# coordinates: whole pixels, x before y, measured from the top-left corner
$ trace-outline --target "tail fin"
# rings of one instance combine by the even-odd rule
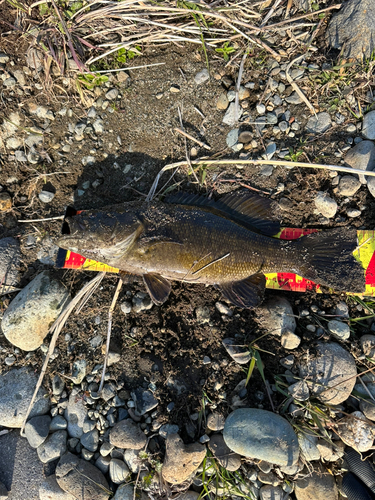
[[[295,270],[299,275],[316,283],[331,287],[337,291],[343,291],[356,293],[365,292],[365,275],[364,270],[360,263],[354,258],[353,253],[357,245],[356,229],[338,228],[332,230],[310,234],[297,240],[293,246],[296,253],[297,262],[299,262],[298,269]]]

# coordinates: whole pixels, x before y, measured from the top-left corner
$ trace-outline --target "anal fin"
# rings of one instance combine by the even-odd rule
[[[152,300],[156,305],[161,305],[167,300],[171,290],[171,285],[169,281],[165,278],[158,274],[154,273],[150,273],[148,274],[144,274],[143,277],[144,282]]]
[[[221,291],[226,299],[236,306],[242,308],[247,308],[249,309],[254,308],[262,302],[264,295],[266,279],[264,275],[260,273],[251,276],[241,281],[220,284]]]

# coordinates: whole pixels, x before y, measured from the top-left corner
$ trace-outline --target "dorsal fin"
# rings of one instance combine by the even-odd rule
[[[272,220],[272,216],[276,209],[276,204],[271,200],[252,193],[230,193],[215,201],[201,195],[192,194],[181,192],[176,194],[168,196],[165,201],[169,203],[200,207],[215,213],[223,217],[230,218],[235,222],[251,230],[267,235],[276,235],[280,230],[280,226],[279,222]]]

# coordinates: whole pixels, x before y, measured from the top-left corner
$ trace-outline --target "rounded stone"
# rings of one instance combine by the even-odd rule
[[[360,341],[361,347],[364,354],[372,358],[375,357],[375,335],[368,334],[364,334],[366,335],[361,336]]]
[[[42,190],[39,194],[38,196],[41,202],[42,201],[44,203],[50,203],[53,199],[55,195],[55,194],[49,191]]]
[[[196,84],[199,85],[200,85],[209,80],[210,76],[208,71],[207,68],[204,68],[204,69],[197,73],[194,78]]]
[[[364,116],[362,128],[362,133],[366,139],[373,140],[375,140],[375,110],[371,111]]]
[[[335,405],[343,402],[349,397],[355,385],[357,372],[355,361],[352,355],[337,343],[325,343],[318,342],[315,348],[311,348],[299,362],[299,376],[307,382],[308,382],[310,393],[324,403]]]
[[[329,218],[333,218],[336,214],[338,206],[335,200],[333,200],[330,196],[323,192],[319,191],[314,200],[316,208],[322,216]]]
[[[354,177],[349,175],[348,175],[341,177],[338,187],[338,194],[342,196],[347,196],[351,197],[352,196],[360,189],[361,185],[360,181]]]
[[[75,497],[61,489],[57,482],[55,474],[50,476],[44,481],[41,485],[39,489],[39,500],[75,500]]]
[[[52,462],[61,456],[66,452],[67,433],[64,429],[60,431],[57,431],[51,434],[37,449],[38,456],[41,462],[46,463]]]
[[[117,459],[112,459],[110,462],[109,467],[109,471],[110,477],[113,483],[117,484],[121,484],[125,482],[129,477],[131,474],[128,467],[124,462],[124,461]]]
[[[119,422],[111,429],[109,439],[110,443],[114,446],[124,449],[128,448],[131,449],[139,449],[143,448],[146,444],[147,440],[145,435],[141,429],[130,419],[126,419]]]
[[[36,374],[24,367],[20,369],[14,369],[5,374],[0,376],[0,425],[12,428],[20,428],[26,415],[27,410],[31,400],[38,378]],[[39,415],[43,415],[49,411],[50,405],[49,398],[45,396],[48,394],[42,386],[38,391],[37,396],[30,414],[29,418]]]
[[[300,337],[290,331],[285,331],[281,336],[281,345],[286,349],[291,350],[295,349],[300,345],[301,341]]]
[[[368,451],[373,446],[374,436],[373,423],[366,419],[365,415],[361,411],[356,411],[341,419],[337,431],[338,435],[344,443],[353,448],[360,453]]]
[[[372,141],[365,140],[360,142],[353,147],[348,152],[345,157],[345,163],[351,167],[357,169],[365,171],[373,171],[375,168],[375,146]],[[360,173],[359,180],[362,184],[366,184],[366,179],[364,175]],[[367,178],[367,182],[368,180],[371,178]]]
[[[306,125],[306,132],[316,134],[321,134],[328,130],[332,124],[330,116],[327,112],[322,112],[314,116],[310,117]]]
[[[296,326],[293,310],[288,300],[282,297],[274,297],[266,302],[262,307],[258,309],[258,318],[260,323],[263,328],[274,335],[281,336],[283,333],[288,332],[294,333]]]
[[[56,477],[58,485],[65,491],[71,494],[77,500],[108,500],[111,495],[108,484],[103,474],[91,463],[81,459],[70,453],[66,453],[59,461],[56,470]]]
[[[254,459],[262,460],[282,466],[295,464],[298,460],[299,456],[299,452],[298,439],[292,427],[287,420],[278,415],[268,411],[254,408],[244,408],[236,410],[230,414],[226,420],[223,434],[225,442],[230,449],[239,454]]]
[[[23,350],[32,351],[36,349],[41,345],[51,326],[70,299],[70,295],[67,289],[58,281],[50,277],[49,273],[45,271],[36,276],[12,301],[4,314],[2,322],[2,329],[5,336],[9,342]]]
[[[0,195],[0,211],[6,211],[11,209],[12,207],[12,200],[9,194],[5,192],[1,192]]]
[[[207,421],[207,425],[208,429],[215,431],[220,431],[224,428],[225,420],[223,415],[219,413],[215,412],[208,414]]]
[[[49,433],[51,421],[51,417],[48,415],[42,415],[31,418],[26,424],[25,427],[25,435],[31,447],[36,448],[42,444],[46,439]]]
[[[328,329],[332,335],[334,335],[337,339],[342,340],[348,340],[350,337],[350,329],[349,325],[340,321],[336,320],[332,320],[328,322]]]
[[[166,445],[166,453],[162,469],[162,475],[164,480],[174,485],[183,483],[192,473],[196,471],[206,456],[206,449],[203,445],[196,443],[185,445],[178,434],[172,434],[167,436]]]
[[[314,471],[303,478],[296,481],[294,490],[297,500],[338,500],[338,492],[334,477],[322,466],[317,466]]]

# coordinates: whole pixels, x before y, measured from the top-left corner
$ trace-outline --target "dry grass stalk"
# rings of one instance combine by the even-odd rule
[[[59,334],[65,325],[75,307],[79,307],[81,303],[86,303],[88,295],[90,297],[95,290],[96,290],[106,273],[104,272],[100,272],[89,282],[84,286],[64,309],[52,326],[49,331],[52,335],[48,351],[45,358],[40,375],[38,380],[21,428],[21,436],[24,436],[24,431],[27,420],[37,395],[38,391],[41,386],[48,364],[50,357],[53,352]]]

